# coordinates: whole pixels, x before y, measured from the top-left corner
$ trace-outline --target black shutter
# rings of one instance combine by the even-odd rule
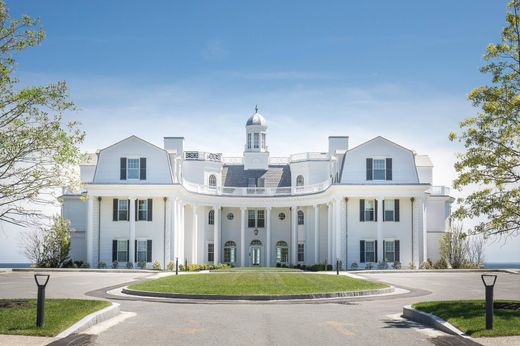
[[[365,242],[366,241],[362,240],[360,242],[360,263],[365,263]]]
[[[127,242],[127,247],[126,258],[126,262],[130,261],[129,260],[129,252],[130,250],[129,245],[130,241],[128,239]]]
[[[117,259],[117,240],[113,240],[112,247],[112,262],[116,261]]]
[[[138,262],[137,249],[137,240],[135,240],[134,247],[134,261]]]
[[[147,240],[147,262],[152,262],[152,240]]]
[[[374,249],[375,247],[375,255],[374,253],[375,262],[378,262],[378,243],[376,239],[374,243],[375,243]]]
[[[392,158],[386,158],[386,180],[392,180]]]
[[[385,202],[384,199],[382,203],[383,207],[382,205],[383,213],[383,221],[386,221],[385,214]]]
[[[127,221],[130,221],[130,213],[131,203],[130,199],[128,199],[127,212]]]
[[[371,158],[367,158],[366,161],[366,180],[373,180],[373,167],[372,169],[373,163],[373,159]]]
[[[365,220],[365,215],[364,211],[365,207],[365,201],[364,199],[360,199],[360,222],[364,222]]]
[[[139,213],[138,206],[138,199],[136,199],[134,204],[135,212],[135,221],[136,221],[140,220],[138,218],[138,211]]]
[[[386,241],[384,239],[383,242],[383,261],[386,261],[385,250],[385,245]]]
[[[394,220],[395,222],[399,222],[400,220],[400,210],[399,199],[395,199],[394,204]]]
[[[120,160],[120,180],[126,180],[127,178],[127,160],[125,157],[121,157]]]
[[[113,221],[118,221],[118,199],[113,199]]]
[[[399,240],[395,240],[394,244],[395,246],[395,262],[400,262],[400,242]]]
[[[376,199],[375,201],[374,205],[375,203],[374,217],[374,221],[378,221],[378,202]]]
[[[153,201],[152,199],[148,199],[148,212],[147,219],[148,221],[152,221],[152,211],[153,207],[152,203]]]
[[[146,180],[146,158],[140,158],[140,180]]]

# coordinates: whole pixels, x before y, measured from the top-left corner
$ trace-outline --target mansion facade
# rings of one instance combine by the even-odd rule
[[[432,185],[433,166],[428,156],[418,154],[382,137],[377,137],[350,149],[347,136],[331,136],[328,140],[328,150],[323,152],[307,152],[284,157],[271,157],[267,143],[267,121],[257,111],[247,120],[243,157],[225,157],[218,153],[184,150],[184,137],[165,137],[162,149],[134,135],[98,151],[79,167],[84,191],[80,194],[65,192],[61,198],[63,216],[72,222],[71,259],[87,261],[94,268],[104,261],[108,266],[116,260],[119,264],[146,262],[149,268],[155,260],[164,267],[176,258],[181,263],[227,263],[237,266],[311,265],[319,263],[334,264],[340,259],[343,269],[355,263],[362,269],[368,264],[400,262],[405,269],[412,263],[417,266],[428,258],[435,260],[439,257],[439,240],[448,227],[452,198],[448,187]]]

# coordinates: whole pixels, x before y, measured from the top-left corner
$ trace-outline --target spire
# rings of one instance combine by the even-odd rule
[[[258,103],[255,107],[255,113],[258,113]]]

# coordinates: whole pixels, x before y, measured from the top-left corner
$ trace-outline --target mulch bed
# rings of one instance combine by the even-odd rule
[[[520,303],[516,302],[495,302],[493,305],[494,309],[498,309],[515,310],[520,310]]]
[[[0,309],[18,308],[23,307],[31,307],[31,304],[27,301],[29,300],[7,300],[5,301],[0,301]]]

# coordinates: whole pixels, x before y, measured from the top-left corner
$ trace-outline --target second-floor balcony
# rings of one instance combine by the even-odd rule
[[[429,195],[440,196],[450,196],[451,190],[449,187],[445,186],[431,186],[431,187],[427,192],[431,194]]]

